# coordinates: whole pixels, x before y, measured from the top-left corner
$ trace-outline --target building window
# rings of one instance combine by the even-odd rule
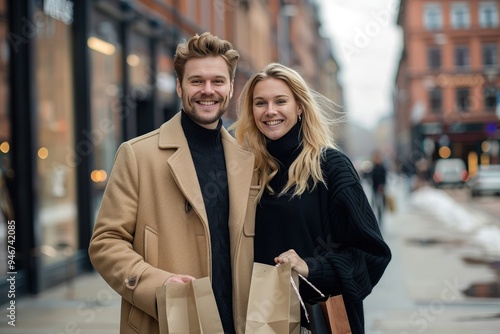
[[[442,92],[440,88],[434,88],[429,91],[429,102],[430,110],[434,113],[438,113],[441,111],[442,105]]]
[[[458,88],[456,91],[456,110],[459,112],[468,112],[470,109],[469,92],[469,88]]]
[[[496,87],[492,86],[486,86],[488,87],[484,87],[484,106],[487,111],[494,111],[497,105],[497,92]]]
[[[483,2],[479,4],[479,23],[482,28],[491,28],[498,27],[498,12],[497,3],[492,1],[487,2]]]
[[[210,2],[211,1],[202,1],[200,6],[199,9],[199,18],[200,26],[208,31],[213,29],[212,28],[211,16],[212,6]]]
[[[484,44],[482,47],[483,66],[487,67],[492,66],[496,66],[497,64],[497,56],[498,58],[497,48],[496,44]]]
[[[466,46],[456,46],[455,49],[455,66],[458,68],[465,68],[469,67],[469,48]]]
[[[91,16],[91,27],[90,36],[87,43],[90,50],[90,57],[92,66],[91,85],[91,110],[92,132],[100,140],[94,140],[92,149],[94,168],[91,177],[94,195],[94,208],[100,208],[102,195],[113,165],[114,156],[119,145],[122,141],[122,120],[125,116],[121,104],[123,75],[122,70],[122,48],[119,35],[119,23],[95,10]]]
[[[133,29],[130,34],[130,52],[126,57],[129,70],[129,78],[130,88],[129,97],[132,102],[129,106],[129,112],[135,113],[136,117],[135,126],[136,124],[136,135],[142,135],[155,129],[155,120],[152,100],[155,93],[155,87],[150,84],[153,83],[151,67],[152,61],[149,46],[149,41],[148,36],[142,34],[139,29]]]
[[[451,23],[452,27],[456,29],[460,29],[469,28],[470,24],[470,14],[469,7],[467,3],[452,3],[451,8]]]
[[[441,51],[439,47],[429,47],[427,51],[428,65],[430,69],[439,69],[441,66]]]
[[[423,19],[424,23],[424,27],[428,30],[438,30],[442,28],[443,21],[442,20],[442,12],[441,5],[436,3],[429,3],[424,5],[424,15]]]
[[[8,25],[6,7],[6,1],[0,0],[0,196],[2,204],[0,210],[0,275],[4,281],[6,273],[10,271],[7,266],[7,262],[8,256],[7,252],[8,238],[7,221],[14,219],[13,200],[10,191],[14,173],[11,163],[12,157],[11,125],[10,121],[9,104],[10,87],[9,86],[9,59],[10,57],[8,35]]]
[[[72,27],[61,21],[39,11],[34,14],[43,19],[44,24],[38,28],[35,45],[36,100],[37,112],[37,166],[38,180],[37,195],[39,202],[39,211],[40,239],[42,252],[41,263],[44,268],[62,260],[66,260],[66,251],[79,249],[78,238],[76,168],[80,161],[86,157],[90,142],[75,142],[74,123],[73,75],[72,50]]]
[[[175,46],[174,47],[163,42],[159,44],[158,60],[156,60],[158,73],[157,76],[157,103],[155,103],[156,108],[158,108],[157,113],[163,116],[163,120],[168,120],[174,116],[179,110],[179,101],[176,92],[176,76],[173,67],[173,57]]]

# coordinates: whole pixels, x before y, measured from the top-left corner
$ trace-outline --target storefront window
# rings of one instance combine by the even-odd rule
[[[11,133],[9,113],[9,47],[7,39],[7,21],[6,5],[4,0],[0,0],[0,276],[8,272],[7,267],[7,229],[8,221],[14,219],[11,194],[9,185],[13,175],[11,167],[10,151],[11,147]]]
[[[72,48],[71,31],[71,20],[62,20],[62,16],[56,16],[51,13],[45,13],[40,10],[35,14],[39,23],[35,47],[36,106],[38,131],[37,138],[38,147],[36,156],[38,177],[37,195],[39,202],[38,220],[41,230],[41,245],[40,249],[42,266],[46,267],[65,258],[78,248],[77,227],[76,183],[76,168],[78,164],[89,152],[89,147],[84,143],[76,144],[74,139],[73,77],[71,52]]]
[[[159,53],[157,63],[157,85],[158,99],[157,106],[160,110],[158,114],[163,115],[164,120],[168,120],[179,111],[178,99],[176,91],[176,79],[173,67],[173,61],[171,49],[166,44],[161,44],[159,49]]]
[[[154,86],[152,86],[151,59],[149,49],[149,41],[147,37],[137,32],[132,31],[130,41],[130,52],[126,58],[130,73],[130,85],[131,89],[128,93],[127,101],[131,102],[129,106],[131,111],[135,109],[137,125],[137,136],[153,130],[155,127],[155,122],[151,103],[153,94]]]
[[[121,142],[122,130],[122,121],[125,116],[120,102],[122,76],[122,48],[120,43],[117,23],[98,11],[94,11],[91,18],[92,26],[90,36],[87,43],[90,50],[92,71],[91,79],[92,127],[92,132],[90,136],[93,146],[94,169],[90,175],[90,179],[94,186],[94,195],[95,201],[94,208],[99,208],[103,192],[112,168],[116,151]]]

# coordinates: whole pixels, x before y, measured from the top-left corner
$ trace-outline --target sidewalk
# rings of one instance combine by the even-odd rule
[[[422,333],[441,334],[445,333],[462,334],[500,334],[500,298],[491,298],[469,297],[463,293],[474,284],[483,283],[500,282],[500,271],[496,271],[484,264],[469,265],[464,259],[500,260],[500,254],[493,254],[476,240],[472,230],[464,231],[451,221],[457,213],[474,219],[485,219],[484,215],[469,214],[467,209],[462,206],[448,207],[450,199],[444,197],[439,201],[440,192],[436,198],[429,196],[435,190],[430,188],[407,194],[402,187],[405,182],[398,182],[394,190],[398,207],[396,212],[386,214],[383,229],[383,234],[393,253],[393,258],[384,275],[372,293],[365,301],[366,334],[399,334]],[[497,217],[489,217],[489,221],[483,224],[497,224]]]
[[[500,334],[500,299],[468,297],[462,293],[473,284],[499,281],[498,273],[483,264],[466,264],[463,258],[484,259],[492,256],[473,239],[471,231],[465,232],[452,226],[446,220],[452,214],[425,207],[424,203],[415,201],[418,192],[408,195],[401,180],[395,179],[391,187],[396,198],[397,212],[386,214],[383,229],[384,236],[393,251],[393,258],[382,279],[365,302],[366,334],[411,334],[415,333],[440,334],[446,333],[461,334]],[[96,273],[78,276],[72,285],[61,285],[34,297],[16,299],[16,327],[8,326],[7,305],[3,307],[0,333],[11,334],[18,333],[77,334],[105,334],[118,333],[120,298]],[[431,205],[444,209],[443,204],[429,198]]]
[[[11,320],[7,317],[7,304],[2,309],[2,320],[0,324],[0,332],[7,334],[15,333],[30,334],[34,333],[59,334],[115,334],[119,333],[120,300],[119,295],[106,284],[97,273],[79,275],[71,285],[64,284],[44,292],[37,296],[16,299],[15,328],[7,323]]]

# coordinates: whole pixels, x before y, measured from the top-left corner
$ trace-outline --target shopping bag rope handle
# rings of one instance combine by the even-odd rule
[[[308,323],[310,322],[308,313],[302,298],[300,294],[296,284],[292,277],[290,277],[290,281],[293,288],[298,298],[303,309]],[[298,277],[300,278],[304,281],[316,291],[321,297],[325,297],[325,295],[310,282],[302,275],[298,273]],[[279,267],[280,264],[275,265]]]

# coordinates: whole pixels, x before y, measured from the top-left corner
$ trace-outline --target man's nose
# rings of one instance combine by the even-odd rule
[[[204,85],[202,91],[203,93],[208,95],[213,94],[214,91],[213,86],[211,83],[212,82],[206,81]]]

